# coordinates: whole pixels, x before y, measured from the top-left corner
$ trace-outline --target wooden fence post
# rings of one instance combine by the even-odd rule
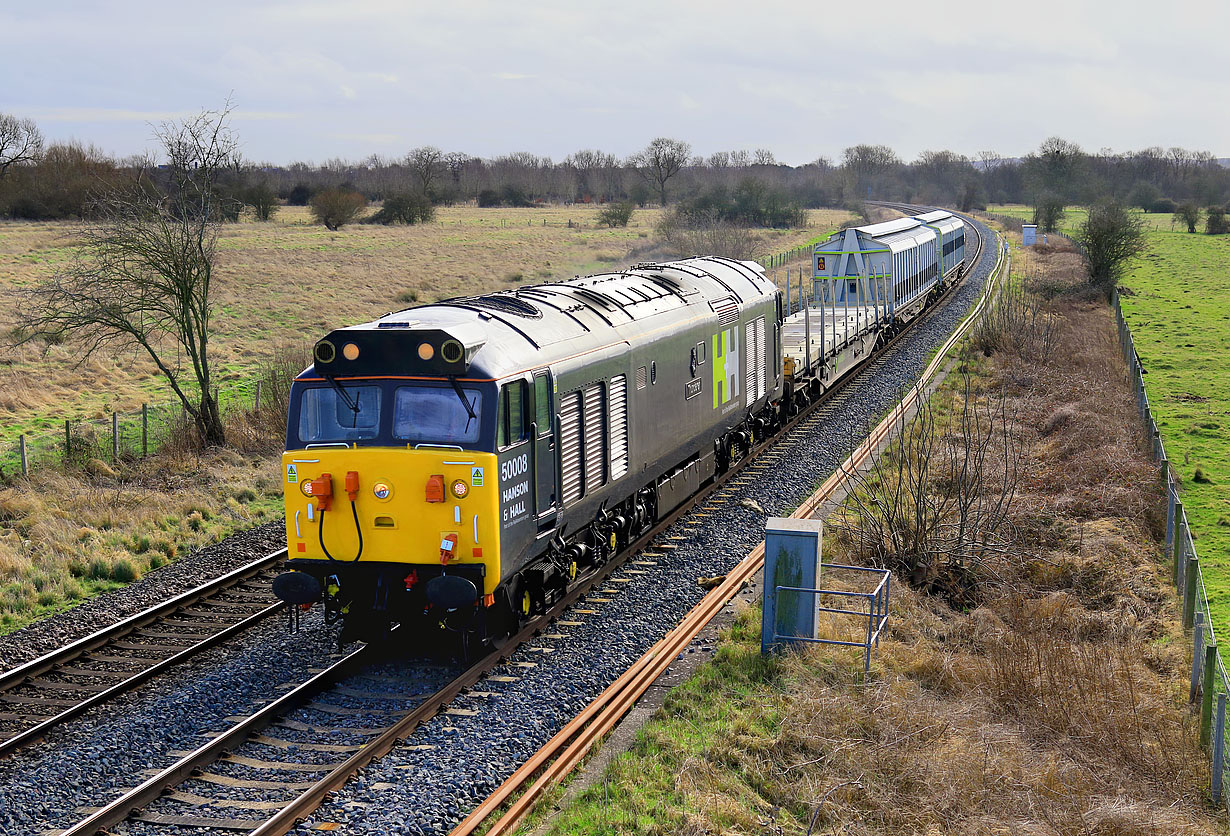
[[[143,402],[142,409],[142,457],[148,456],[148,404]]]
[[[65,458],[66,464],[71,457],[71,422],[67,418],[65,421]]]
[[[259,411],[261,403],[261,394],[263,381],[258,379],[256,384],[256,388],[254,409]]]
[[[118,412],[113,412],[112,423],[112,443],[113,463],[118,463],[119,459],[119,431]]]
[[[29,473],[28,459],[26,437],[23,433],[19,438],[21,473],[23,477],[28,477]]]

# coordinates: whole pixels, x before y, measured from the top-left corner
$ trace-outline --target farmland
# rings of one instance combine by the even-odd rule
[[[597,227],[598,206],[577,205],[528,209],[441,208],[434,223],[417,226],[350,225],[334,233],[312,223],[306,209],[285,206],[270,223],[243,222],[222,227],[215,278],[212,356],[224,402],[242,393],[247,403],[255,381],[287,347],[301,351],[330,329],[428,301],[564,278],[665,256],[653,228],[662,210],[637,210],[628,228]],[[84,472],[44,469],[0,487],[0,633],[113,584],[125,582],[174,557],[243,528],[280,517],[280,489],[274,449],[268,442],[197,454],[183,450],[117,468],[96,460]],[[19,434],[45,435],[54,446],[66,419],[98,419],[170,399],[150,360],[132,349],[111,351],[80,361],[80,347],[70,340],[58,345],[5,346],[0,355],[0,447],[11,452]],[[0,334],[11,335],[21,289],[46,279],[72,258],[75,224],[0,222]],[[810,211],[806,229],[756,232],[760,253],[777,253],[824,235],[850,217],[845,211]]]

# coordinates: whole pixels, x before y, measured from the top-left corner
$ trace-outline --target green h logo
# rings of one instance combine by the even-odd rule
[[[718,333],[713,338],[712,364],[713,384],[713,407],[717,408],[728,402],[737,395],[738,383],[738,354],[736,336],[736,329],[732,328]]]

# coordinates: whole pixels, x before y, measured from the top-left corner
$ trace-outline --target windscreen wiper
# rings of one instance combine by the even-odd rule
[[[357,395],[353,402],[349,395],[341,384],[336,381],[335,377],[326,374],[324,376],[327,382],[338,392],[346,406],[354,413],[357,424],[357,418],[360,408]]]
[[[468,431],[470,422],[477,419],[477,414],[473,411],[472,406],[465,396],[462,389],[457,381],[455,376],[450,375],[449,380],[454,390],[465,408],[469,418],[465,429]]]

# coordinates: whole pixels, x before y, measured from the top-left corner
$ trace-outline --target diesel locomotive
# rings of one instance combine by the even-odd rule
[[[368,636],[396,623],[454,630],[471,639],[497,639],[549,605],[586,566],[600,563],[647,530],[861,361],[959,274],[965,265],[962,222],[946,212],[847,230],[817,247],[811,304],[791,316],[781,292],[757,263],[703,256],[426,305],[332,331],[314,346],[314,362],[292,384],[283,466],[289,570],[274,580],[274,593],[293,606],[323,602],[328,619],[345,618],[343,638]]]

